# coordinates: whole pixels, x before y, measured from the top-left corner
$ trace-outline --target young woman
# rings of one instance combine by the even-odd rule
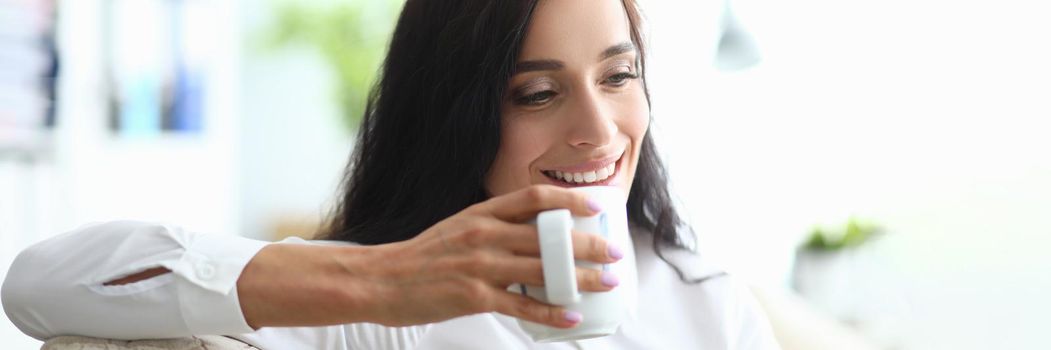
[[[408,0],[400,17],[377,88],[373,93],[344,185],[346,192],[323,242],[266,243],[230,236],[198,234],[175,227],[131,222],[116,222],[85,227],[35,245],[22,253],[13,264],[3,288],[4,309],[25,333],[40,339],[66,334],[113,338],[162,338],[201,334],[226,334],[265,349],[411,349],[701,348],[764,349],[777,347],[764,317],[747,291],[727,276],[709,273],[692,274],[685,268],[702,266],[683,248],[683,227],[669,199],[662,167],[647,129],[650,118],[639,13],[634,0]],[[585,185],[620,186],[629,196],[627,208],[635,246],[615,247],[593,235],[573,233],[576,258],[605,263],[617,261],[628,248],[634,250],[639,277],[639,313],[612,336],[566,343],[535,344],[517,327],[514,317],[559,327],[573,327],[585,316],[506,291],[509,283],[543,284],[535,228],[523,223],[542,209],[569,208],[577,215],[593,215],[599,209],[582,194],[566,189]],[[618,277],[595,270],[577,269],[581,290],[600,292],[616,288]],[[674,262],[664,258],[675,253],[687,259]]]

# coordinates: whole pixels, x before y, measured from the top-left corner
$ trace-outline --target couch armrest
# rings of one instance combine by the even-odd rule
[[[857,331],[842,324],[831,317],[823,314],[814,309],[798,296],[786,291],[779,291],[753,287],[752,291],[769,318],[776,338],[784,350],[837,350],[841,349],[864,350],[873,350],[878,348]]]
[[[197,336],[184,338],[143,340],[118,340],[73,336],[61,336],[47,340],[40,350],[178,350],[258,350],[257,348],[244,343],[238,340],[222,336]]]

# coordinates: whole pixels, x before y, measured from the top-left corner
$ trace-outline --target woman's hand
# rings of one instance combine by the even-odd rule
[[[474,205],[432,226],[411,240],[377,247],[379,262],[368,271],[370,283],[381,288],[375,299],[376,312],[373,322],[394,326],[428,323],[476,313],[495,312],[556,327],[572,327],[581,320],[581,314],[567,314],[562,307],[545,304],[517,293],[508,292],[507,287],[514,283],[539,286],[544,285],[537,228],[524,222],[534,218],[541,211],[558,208],[569,208],[574,215],[591,216],[601,210],[583,194],[554,186],[533,186]],[[610,249],[609,244],[597,235],[573,232],[574,257],[599,263],[611,263],[621,258],[617,248]],[[603,279],[602,272],[594,269],[577,268],[578,287],[585,291],[609,291],[616,285],[616,276],[608,275]]]
[[[425,324],[477,313],[495,312],[555,327],[567,328],[581,322],[581,315],[506,290],[509,285],[516,283],[540,286],[544,285],[536,227],[525,223],[541,211],[567,207],[575,216],[595,215],[600,209],[583,194],[554,186],[533,186],[474,205],[436,224],[410,240],[377,246],[331,247],[288,244],[273,244],[261,250],[246,267],[238,282],[238,292],[245,317],[251,327],[324,325],[359,322],[367,322],[393,326]],[[601,263],[612,263],[620,258],[620,251],[596,235],[572,232],[575,258]],[[617,284],[617,277],[592,269],[577,268],[578,287],[584,291],[609,291]]]
[[[600,210],[581,193],[554,186],[532,186],[470,207],[431,227],[411,240],[378,247],[380,259],[367,273],[372,284],[379,287],[380,292],[375,295],[375,323],[394,326],[431,323],[462,315],[493,311],[556,327],[571,327],[580,321],[580,314],[566,314],[564,308],[540,303],[530,297],[507,291],[508,286],[515,283],[537,286],[543,286],[543,273],[539,257],[540,249],[535,226],[522,223],[534,218],[539,211],[556,208],[569,208],[575,215],[592,215]],[[621,257],[615,247],[612,253],[609,245],[596,234],[572,232],[575,258],[600,263],[613,263]],[[616,276],[606,276],[603,283],[601,272],[594,269],[576,268],[579,288],[586,291],[607,291],[616,286]]]

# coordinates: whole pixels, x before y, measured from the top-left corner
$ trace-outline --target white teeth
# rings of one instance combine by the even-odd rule
[[[608,177],[609,176],[608,167],[604,167],[604,168],[598,170],[596,173],[598,179],[604,179]]]
[[[597,180],[597,176],[596,172],[592,171],[590,172],[584,173],[584,181],[588,183],[592,183],[596,181]]]
[[[611,164],[607,166],[594,171],[579,173],[556,171],[546,171],[546,175],[571,183],[592,183],[605,180],[614,175],[616,170],[616,164]]]

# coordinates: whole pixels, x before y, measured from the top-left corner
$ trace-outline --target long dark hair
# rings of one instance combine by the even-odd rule
[[[500,145],[500,106],[538,0],[407,0],[398,20],[378,82],[370,95],[357,142],[342,183],[344,193],[322,238],[374,245],[410,239],[439,221],[489,197],[483,183]],[[667,189],[667,177],[651,136],[648,132],[644,137],[639,162],[627,204],[630,223],[653,235],[654,249],[663,261],[662,247],[687,248],[684,236],[693,236],[676,212]],[[638,51],[638,70],[645,80],[645,47],[641,33],[641,15],[634,0],[622,0],[630,24],[631,38]],[[672,264],[682,280],[690,282],[679,268]]]

